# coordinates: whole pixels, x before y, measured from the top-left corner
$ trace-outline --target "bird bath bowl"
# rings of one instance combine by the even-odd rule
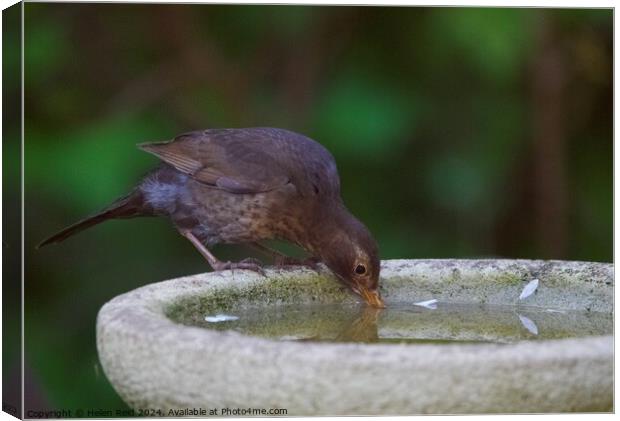
[[[613,264],[576,262],[511,260],[394,260],[382,262],[381,291],[389,308],[375,311],[357,303],[355,296],[343,290],[326,269],[318,273],[306,269],[284,270],[267,269],[265,277],[245,271],[207,273],[148,285],[114,298],[100,309],[97,322],[97,347],[104,372],[120,396],[132,407],[159,416],[220,415],[401,415],[424,414],[579,412],[611,412],[613,408]],[[536,278],[540,284],[531,296],[519,301],[523,287]],[[209,324],[204,317],[223,313],[239,319]],[[413,304],[431,299],[438,300],[436,309]]]

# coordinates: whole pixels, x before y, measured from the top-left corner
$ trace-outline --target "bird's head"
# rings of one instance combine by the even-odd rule
[[[380,262],[377,245],[374,239],[366,227],[350,214],[345,220],[341,220],[337,227],[326,235],[327,239],[318,251],[320,258],[335,274],[341,281],[355,293],[362,297],[369,305],[379,308],[384,308],[385,306],[379,292],[379,284]]]

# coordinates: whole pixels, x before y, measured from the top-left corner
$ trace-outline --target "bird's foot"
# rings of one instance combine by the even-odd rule
[[[291,266],[300,266],[307,267],[315,271],[319,271],[318,263],[320,263],[320,259],[314,257],[310,257],[303,259],[294,258],[286,256],[277,256],[274,262],[277,267],[281,268]]]
[[[218,261],[213,267],[215,271],[231,270],[240,269],[250,270],[258,273],[265,276],[262,262],[256,259],[252,258],[247,258],[237,262],[224,262]]]

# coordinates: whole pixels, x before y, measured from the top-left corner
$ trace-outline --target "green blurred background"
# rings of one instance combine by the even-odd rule
[[[33,249],[42,238],[102,207],[129,190],[157,161],[134,147],[137,142],[168,139],[188,130],[221,127],[275,126],[295,130],[316,139],[333,152],[339,167],[344,200],[352,211],[369,226],[379,244],[382,258],[499,257],[612,261],[612,11],[531,9],[175,5],[25,4],[25,155],[26,227],[25,250],[26,408],[124,408],[97,364],[94,327],[98,308],[115,296],[144,284],[208,270],[203,258],[162,219],[151,218],[108,222],[52,248]],[[214,251],[225,260],[248,256],[244,247],[221,246]]]

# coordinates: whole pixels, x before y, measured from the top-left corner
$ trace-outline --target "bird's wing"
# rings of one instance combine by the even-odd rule
[[[168,142],[144,144],[138,145],[142,149],[152,154],[198,181],[230,192],[239,194],[264,192],[279,188],[291,182],[294,176],[287,166],[287,150],[282,143],[288,143],[277,137],[267,129],[223,129],[215,130],[197,131],[181,135]]]

